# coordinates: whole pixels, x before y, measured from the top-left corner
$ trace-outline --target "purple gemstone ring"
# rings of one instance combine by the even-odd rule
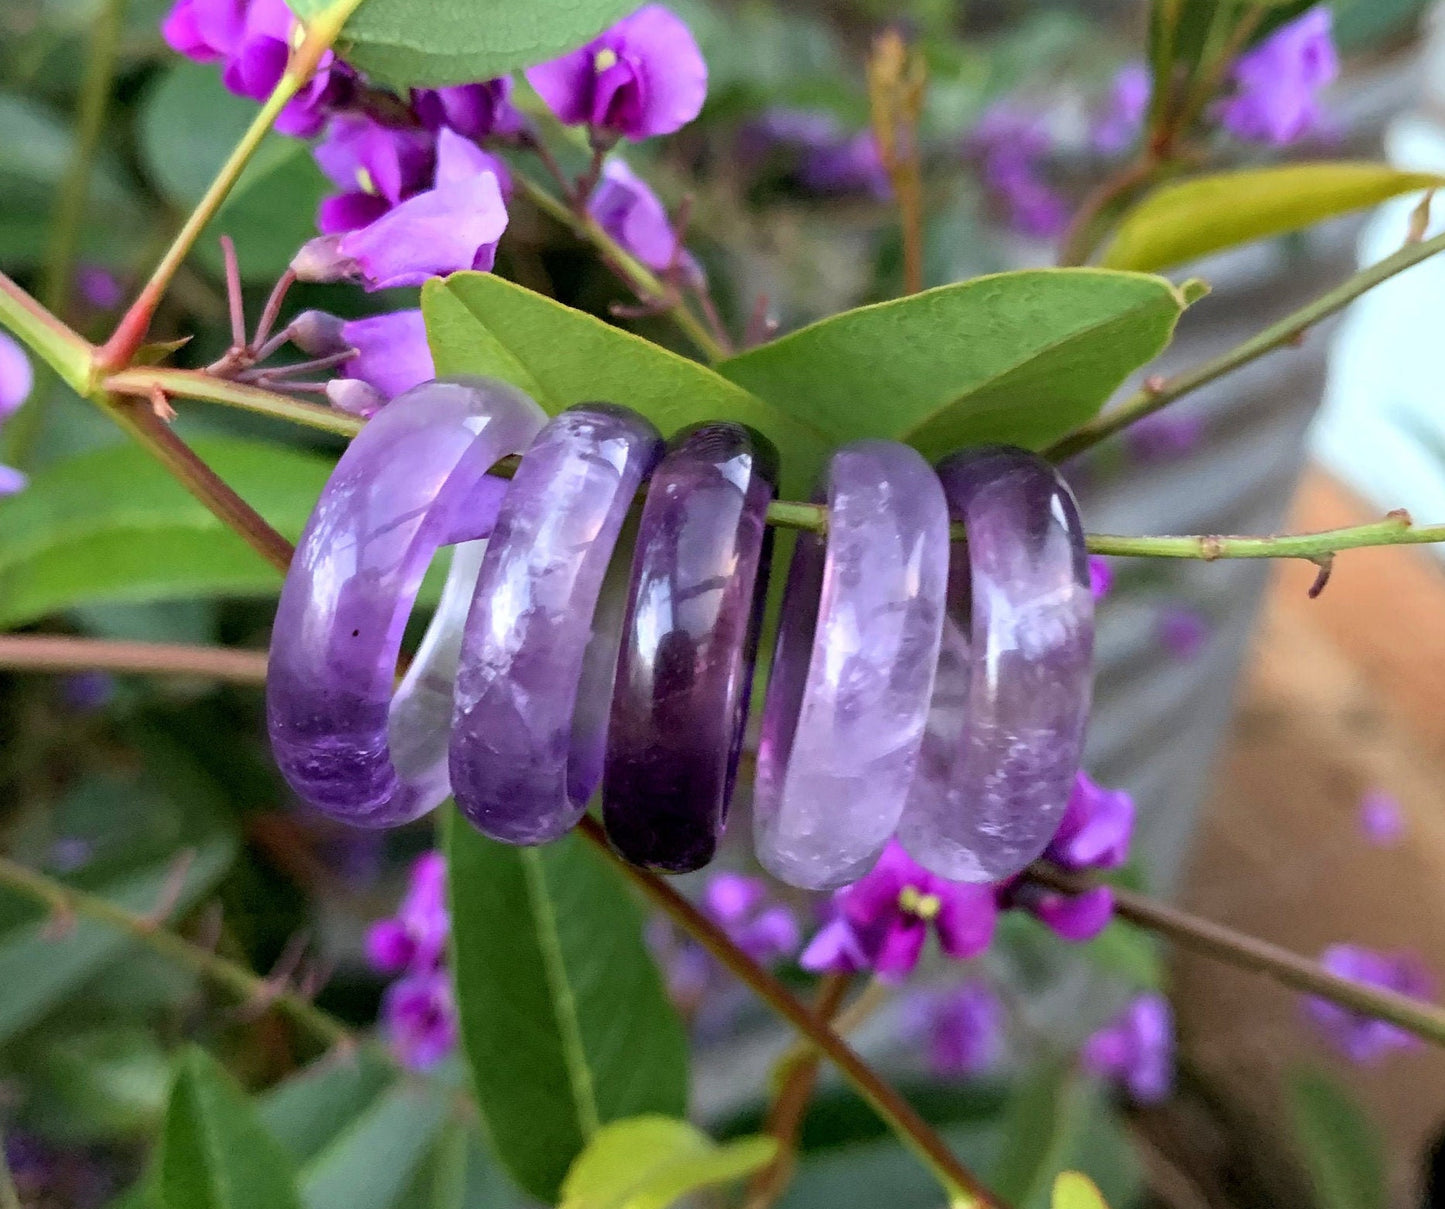
[[[340,458],[301,537],[282,591],[272,635],[267,686],[268,728],[275,757],[289,784],[305,801],[333,817],[362,826],[390,827],[420,816],[448,796],[447,735],[455,657],[481,551],[460,549],[449,574],[441,609],[394,699],[393,686],[402,635],[425,572],[439,546],[484,537],[491,531],[506,484],[486,474],[499,459],[524,450],[547,419],[532,399],[504,383],[478,378],[450,378],[422,384],[397,397],[368,422]]]
[[[465,630],[456,685],[450,761],[452,787],[459,809],[487,836],[513,844],[537,844],[558,838],[578,821],[597,786],[607,718],[601,710],[576,710],[579,692],[610,697],[612,667],[607,659],[602,683],[583,683],[599,595],[624,519],[638,488],[662,455],[662,439],[653,425],[636,413],[603,403],[571,407],[549,422],[523,458],[500,510],[476,583],[475,599]],[[610,634],[595,640],[610,647]]]
[[[913,778],[929,709],[945,609],[949,552],[948,509],[939,480],[923,457],[908,446],[870,438],[849,444],[833,454],[820,496],[829,504],[827,536],[800,533],[790,567],[762,721],[753,803],[754,834],[758,860],[784,882],[811,889],[830,889],[855,880],[868,871],[894,832]]]
[[[700,868],[712,858],[724,823],[742,743],[772,539],[764,515],[776,492],[779,459],[767,438],[739,424],[718,422],[693,426],[674,437],[652,480],[640,522],[609,725],[603,784],[603,812],[608,836],[619,853],[634,863],[676,873]]]
[[[954,454],[939,464],[938,472],[953,518],[963,522],[967,537],[953,546],[946,619],[932,705],[917,772],[899,824],[899,839],[917,862],[945,878],[969,882],[995,881],[1015,875],[1043,851],[1063,816],[1079,764],[1092,691],[1093,604],[1082,526],[1072,494],[1051,464],[1032,453],[1009,447],[987,447]]]

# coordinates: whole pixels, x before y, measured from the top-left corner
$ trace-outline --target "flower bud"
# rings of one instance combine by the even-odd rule
[[[386,404],[386,398],[375,388],[358,379],[338,378],[326,383],[326,395],[332,406],[340,410],[364,419],[368,418]]]
[[[344,322],[341,318],[319,310],[308,310],[297,316],[288,327],[291,343],[310,357],[321,358],[333,356],[346,351],[350,346],[344,335]]]
[[[291,262],[290,267],[299,281],[313,283],[331,283],[356,279],[359,274],[359,269],[354,259],[343,254],[340,249],[340,237],[333,235],[315,237],[303,245]]]

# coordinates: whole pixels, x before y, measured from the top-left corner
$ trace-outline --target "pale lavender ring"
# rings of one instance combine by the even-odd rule
[[[558,838],[578,822],[599,782],[607,718],[605,710],[576,710],[602,584],[625,517],[638,488],[662,455],[662,439],[653,424],[634,412],[606,404],[585,404],[563,412],[546,426],[521,461],[500,512],[476,584],[474,603],[465,631],[456,686],[450,762],[453,791],[460,810],[487,836],[513,844],[538,844]],[[603,684],[587,683],[586,692],[611,696],[611,666]],[[600,635],[596,641],[609,644],[613,635]]]
[[[966,540],[953,544],[948,604],[933,703],[918,770],[899,827],[899,840],[918,862],[939,875],[959,881],[988,882],[1015,875],[1044,850],[1063,816],[1079,764],[1092,691],[1093,606],[1082,527],[1073,495],[1050,463],[1020,448],[988,447],[956,453],[937,468],[953,518],[964,523]]]
[[[931,699],[945,607],[949,551],[949,515],[940,482],[922,455],[905,445],[870,438],[843,447],[832,456],[824,484],[828,513],[827,535],[800,533],[790,567],[764,709],[753,801],[755,846],[760,862],[784,882],[811,889],[829,889],[866,874],[894,832],[913,778]]]
[[[419,385],[391,402],[369,421],[340,458],[302,535],[282,591],[272,635],[267,687],[268,728],[275,757],[289,784],[307,803],[334,817],[364,826],[392,826],[420,816],[448,796],[446,726],[450,713],[449,664],[460,629],[459,605],[469,601],[477,564],[475,548],[454,558],[440,618],[393,701],[393,685],[402,636],[424,574],[439,546],[490,532],[502,487],[486,473],[499,459],[525,449],[547,418],[530,398],[504,383],[478,378],[452,378]]]

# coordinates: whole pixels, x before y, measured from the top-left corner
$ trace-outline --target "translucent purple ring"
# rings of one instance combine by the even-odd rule
[[[900,842],[921,865],[946,878],[972,882],[994,881],[1016,874],[1043,851],[1063,816],[1079,764],[1092,691],[1093,605],[1082,527],[1073,495],[1050,463],[1032,453],[1009,447],[988,447],[956,453],[937,468],[953,518],[963,522],[967,540],[954,543],[949,579],[948,607],[930,717],[914,782],[899,825]]]
[[[764,436],[734,423],[708,423],[686,429],[673,438],[649,489],[639,529],[612,704],[603,779],[604,820],[612,845],[631,862],[675,873],[697,869],[712,858],[726,817],[744,733],[771,543],[764,516],[777,486],[778,457]]]
[[[784,882],[811,889],[829,889],[855,880],[868,871],[894,832],[913,778],[928,713],[944,615],[948,574],[949,528],[947,505],[937,476],[922,455],[902,444],[872,439],[853,442],[834,453],[818,495],[829,506],[827,535],[800,533],[790,567],[763,714],[753,801],[755,845],[759,861]]]
[[[578,822],[599,782],[607,716],[602,710],[576,710],[579,694],[611,696],[612,660],[587,658],[589,644],[613,650],[614,634],[593,636],[594,618],[605,575],[629,507],[641,483],[662,456],[663,441],[653,425],[635,412],[605,404],[585,404],[565,411],[547,424],[522,460],[501,508],[476,584],[475,599],[465,630],[456,685],[450,761],[452,787],[459,809],[486,835],[513,844],[537,844],[558,838]]]
[[[275,757],[289,784],[305,801],[333,817],[364,826],[391,826],[417,818],[448,796],[447,736],[455,655],[479,562],[477,545],[457,551],[439,610],[408,674],[392,697],[402,635],[425,571],[440,546],[489,534],[506,485],[486,473],[499,459],[525,449],[547,418],[530,398],[506,384],[479,378],[450,378],[420,385],[396,398],[369,421],[340,458],[305,528],[283,587],[273,630],[267,685],[268,728]]]

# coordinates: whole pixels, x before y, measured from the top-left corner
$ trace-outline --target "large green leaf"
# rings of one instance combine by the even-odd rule
[[[823,434],[798,421],[791,400],[781,399],[770,405],[705,367],[604,322],[490,274],[460,273],[427,283],[421,296],[429,338],[438,373],[477,373],[503,378],[529,393],[551,414],[579,402],[603,400],[628,406],[647,416],[666,434],[698,420],[729,419],[752,424],[776,442],[783,460],[784,491],[806,491],[826,452]]]
[[[279,575],[138,446],[123,445],[73,457],[37,473],[27,490],[0,502],[0,626],[14,626],[66,607],[103,601],[132,601],[203,596],[267,595],[280,589]],[[210,438],[194,442],[197,452],[277,529],[295,539],[331,470],[328,460],[269,443],[233,438]]]
[[[1322,162],[1226,172],[1166,185],[1149,194],[1127,213],[1101,258],[1102,265],[1120,269],[1155,270],[1181,264],[1214,251],[1303,228],[1332,217],[1376,204],[1393,196],[1445,184],[1445,176],[1402,171],[1385,164],[1362,162]]]
[[[482,7],[473,0],[366,0],[345,26],[338,48],[349,62],[395,86],[459,84],[499,76],[555,57],[581,44],[637,7],[637,0],[490,0]],[[330,0],[289,0],[291,7],[304,17],[326,8]]]
[[[523,1189],[544,1200],[554,1200],[570,1164],[604,1124],[649,1112],[679,1117],[686,1107],[687,1047],[683,1028],[643,942],[641,915],[613,870],[575,834],[541,848],[517,848],[487,840],[453,815],[448,832],[449,876],[453,925],[453,966],[462,1035],[478,1101],[498,1156]]]
[[[1160,277],[1091,269],[1016,271],[988,276],[836,315],[719,364],[719,373],[842,442],[866,436],[906,440],[932,458],[969,445],[1000,441],[1038,449],[1094,415],[1127,375],[1152,359],[1168,342],[1187,300],[1185,293]]]
[[[258,1103],[264,1125],[281,1140],[299,1165],[317,1157],[341,1137],[353,1120],[375,1103],[393,1081],[394,1071],[366,1050],[343,1061],[330,1053],[268,1091]]]
[[[1053,1183],[1051,1209],[1109,1209],[1095,1183],[1079,1172],[1067,1171],[1059,1174]]]
[[[80,917],[64,930],[57,931],[55,920],[32,918],[0,936],[0,1010],[0,1043],[5,1041],[67,1000],[82,984],[137,943],[131,936],[105,924]],[[182,911],[216,884],[234,857],[234,841],[220,835],[199,847],[187,865],[173,909]],[[101,896],[129,910],[143,913],[153,909],[165,893],[175,864],[173,860],[123,877],[97,891]]]
[[[615,1122],[598,1131],[573,1163],[562,1186],[560,1209],[665,1209],[689,1193],[742,1178],[769,1163],[777,1152],[777,1140],[760,1134],[719,1145],[686,1121],[650,1114]]]
[[[167,1110],[154,1184],[161,1209],[303,1209],[289,1156],[278,1141],[263,1126],[251,1101],[219,1063],[203,1050],[195,1046],[183,1053]]]
[[[1320,1070],[1296,1068],[1288,1077],[1288,1103],[1296,1141],[1316,1192],[1320,1209],[1383,1209],[1388,1202],[1383,1147],[1379,1136],[1350,1091]]]

